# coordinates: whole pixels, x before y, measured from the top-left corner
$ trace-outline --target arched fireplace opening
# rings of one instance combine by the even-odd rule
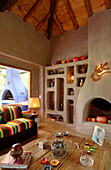
[[[105,117],[107,119],[106,123],[111,123],[111,105],[107,100],[100,98],[94,98],[94,99],[89,101],[86,105],[84,111],[84,116],[83,118],[85,123],[85,121],[89,121],[96,122],[98,117],[103,117],[101,118]]]
[[[3,96],[2,95],[2,100],[14,100],[13,96],[10,90],[5,90]]]

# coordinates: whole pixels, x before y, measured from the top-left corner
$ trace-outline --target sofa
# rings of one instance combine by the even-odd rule
[[[0,111],[0,150],[5,148],[9,146],[11,146],[15,143],[21,142],[26,139],[32,136],[38,135],[37,134],[37,123],[35,121],[35,116],[30,114],[23,114],[20,106],[1,106]]]

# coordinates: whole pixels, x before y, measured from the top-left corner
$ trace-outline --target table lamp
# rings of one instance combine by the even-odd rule
[[[29,105],[28,106],[29,108],[34,110],[33,113],[34,114],[38,115],[37,111],[36,113],[37,108],[41,107],[40,106],[40,103],[39,98],[33,97],[35,98],[30,98],[29,101]]]

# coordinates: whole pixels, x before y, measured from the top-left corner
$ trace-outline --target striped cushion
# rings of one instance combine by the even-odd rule
[[[25,130],[29,128],[33,127],[33,125],[34,121],[29,119],[23,118],[17,118],[19,119],[15,119],[11,121],[10,121],[6,124],[0,124],[0,138],[7,137],[15,134],[22,131],[23,130]]]
[[[3,106],[2,105],[1,110],[5,112],[5,119],[8,121],[22,117],[21,114],[21,107],[19,106],[5,106],[7,107]]]

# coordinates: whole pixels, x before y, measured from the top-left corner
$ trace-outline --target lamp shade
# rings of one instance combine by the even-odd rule
[[[28,107],[33,109],[34,108],[39,108],[40,107],[40,103],[39,98],[31,98],[29,99],[29,103]]]

